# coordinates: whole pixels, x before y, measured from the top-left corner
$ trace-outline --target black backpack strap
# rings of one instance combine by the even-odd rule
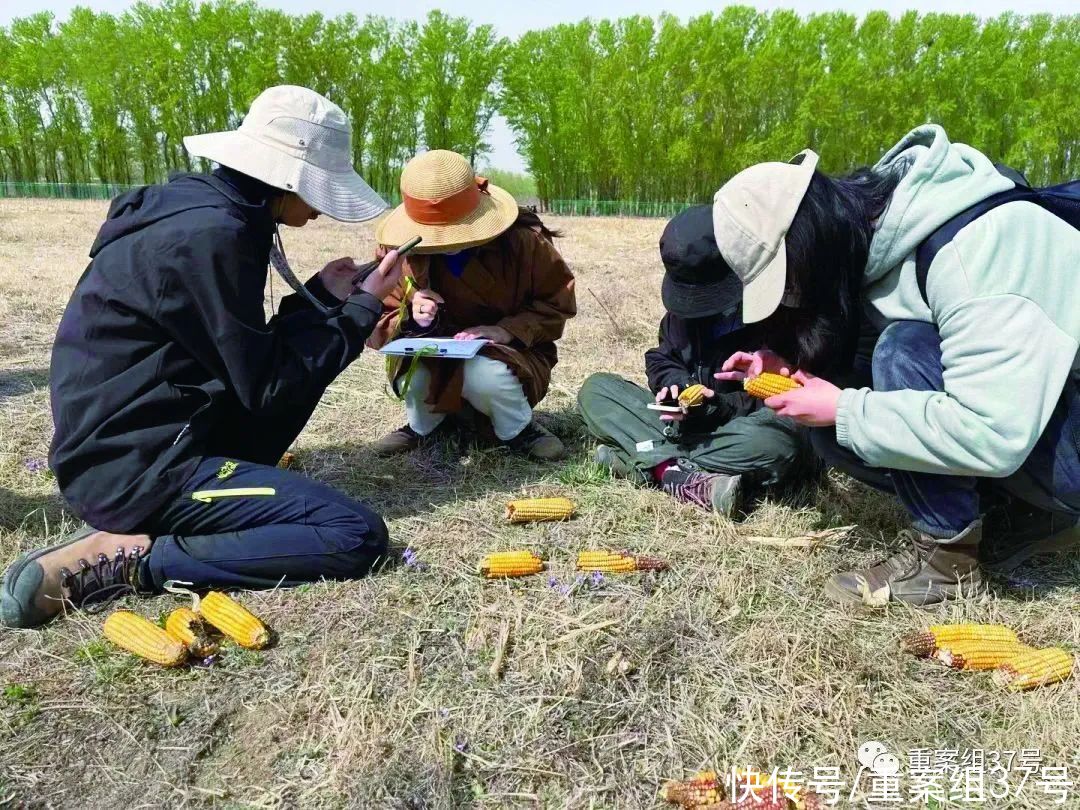
[[[961,229],[989,211],[999,206],[1013,201],[1038,198],[1038,193],[1025,185],[1017,185],[1016,187],[999,193],[980,201],[944,223],[920,244],[916,251],[916,274],[921,297],[929,305],[926,286],[929,269],[938,252],[954,238]]]

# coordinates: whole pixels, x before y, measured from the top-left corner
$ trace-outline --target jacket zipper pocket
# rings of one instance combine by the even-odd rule
[[[274,496],[276,492],[275,488],[265,487],[254,487],[250,488],[238,488],[214,490],[205,490],[193,492],[191,496],[193,500],[205,503],[210,503],[216,499],[236,497],[269,496]]]

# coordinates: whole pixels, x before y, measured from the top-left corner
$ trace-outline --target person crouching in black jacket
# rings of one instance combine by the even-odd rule
[[[644,485],[658,484],[677,500],[730,516],[736,513],[747,491],[787,483],[810,457],[807,434],[792,421],[778,416],[743,391],[741,385],[716,381],[714,377],[730,354],[764,346],[767,323],[744,326],[739,318],[743,286],[719,254],[713,235],[711,206],[690,207],[668,222],[659,244],[666,273],[661,293],[667,312],[660,325],[659,345],[645,354],[649,391],[610,372],[590,375],[578,395],[579,408],[591,433],[600,441],[595,460],[616,475]],[[662,413],[648,408],[651,403],[671,403],[686,387],[699,383],[707,388],[705,403],[684,414]]]
[[[262,309],[269,262],[291,277],[276,233],[279,223],[299,228],[322,213],[349,222],[373,219],[387,206],[352,169],[349,120],[338,106],[306,88],[283,86],[262,92],[238,130],[185,138],[187,151],[221,165],[212,175],[187,174],[115,198],[58,328],[49,379],[55,430],[49,461],[66,501],[86,525],[62,543],[21,555],[6,571],[0,593],[0,617],[7,626],[32,627],[49,621],[68,603],[76,608],[126,592],[157,593],[170,578],[195,587],[266,587],[363,575],[387,548],[387,528],[376,512],[331,488],[275,466],[313,412],[325,389],[361,352],[382,311],[381,301],[400,280],[401,264],[393,250],[358,288],[352,284],[358,268],[350,258],[331,262],[267,321]]]

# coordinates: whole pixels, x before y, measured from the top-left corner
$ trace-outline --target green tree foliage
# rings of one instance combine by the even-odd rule
[[[707,201],[720,183],[754,161],[784,159],[809,146],[821,153],[823,169],[838,171],[873,162],[909,129],[926,122],[942,123],[953,139],[973,144],[995,159],[1024,170],[1034,183],[1045,184],[1080,176],[1080,96],[1074,85],[1080,73],[1080,15],[1058,17],[1005,15],[984,21],[972,16],[908,13],[897,19],[879,11],[860,18],[840,12],[801,17],[789,11],[763,13],[737,6],[682,22],[669,16],[561,25],[523,35],[511,51],[502,74],[501,112],[508,119],[544,200],[562,199]]]
[[[808,145],[821,152],[825,169],[837,171],[872,162],[910,128],[924,122],[942,123],[952,136],[1026,172],[1039,184],[1080,176],[1080,94],[1080,16],[1004,15],[990,19],[945,14],[827,13],[802,17],[790,11],[762,12],[740,5],[684,21],[668,15],[566,24],[526,33],[513,43],[498,37],[493,28],[433,11],[422,23],[313,14],[293,16],[238,0],[138,2],[118,17],[78,8],[63,22],[46,12],[15,20],[0,32],[0,180],[133,183],[161,179],[172,169],[206,169],[183,150],[183,135],[236,127],[254,96],[274,83],[304,84],[330,97],[348,111],[354,126],[354,163],[376,188],[393,189],[403,163],[421,148],[454,148],[480,165],[490,150],[485,138],[494,113],[503,114],[516,135],[540,199],[705,202],[720,183],[751,162],[788,157]]]
[[[63,23],[47,12],[16,20],[0,33],[0,180],[84,183],[94,181],[125,183],[161,180],[171,170],[207,169],[183,150],[183,136],[237,127],[254,97],[268,86],[285,83],[305,85],[331,98],[349,112],[353,123],[355,165],[376,188],[393,189],[403,164],[421,148],[451,148],[477,161],[490,150],[484,139],[496,102],[497,75],[510,44],[489,26],[472,26],[467,20],[433,12],[424,23],[399,23],[379,17],[292,15],[233,0],[197,4],[191,0],[166,0],[159,4],[139,2],[118,17],[78,7]]]

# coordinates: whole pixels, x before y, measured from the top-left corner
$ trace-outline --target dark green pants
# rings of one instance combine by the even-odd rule
[[[810,457],[807,432],[790,420],[775,415],[771,410],[763,407],[704,434],[683,433],[673,439],[665,435],[659,412],[647,408],[655,399],[648,391],[623,378],[607,373],[597,373],[587,379],[578,395],[579,408],[589,430],[600,442],[618,446],[642,469],[649,469],[665,461],[686,459],[704,471],[748,475],[756,483],[767,486],[786,483],[803,468]]]

